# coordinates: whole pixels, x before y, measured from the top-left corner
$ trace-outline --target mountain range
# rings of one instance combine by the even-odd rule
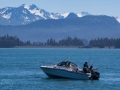
[[[120,38],[120,23],[113,17],[106,16],[102,15],[98,16],[89,15],[79,18],[72,14],[74,17],[70,18],[68,18],[72,16],[70,15],[69,17],[65,19],[57,19],[39,20],[26,25],[19,25],[15,26],[7,25],[0,25],[0,36],[8,34],[9,35],[16,36],[23,40],[38,41],[44,41],[50,38],[54,38],[54,39],[58,40],[68,37],[66,36],[74,37],[78,37],[78,38],[90,40],[90,39],[107,37],[110,38]]]
[[[9,7],[1,8],[0,11],[0,24],[3,25],[22,25],[26,24],[39,20],[54,19],[63,19],[67,17],[70,13],[65,13],[61,14],[57,13],[50,13],[46,11],[43,9],[38,8],[37,6],[33,4],[31,5],[22,4],[21,6],[17,7]],[[90,14],[86,12],[82,12],[78,14],[75,14],[79,17],[85,16],[86,15],[90,15]]]
[[[88,40],[96,38],[103,38],[107,37],[108,38],[120,38],[120,24],[115,17],[108,16],[104,15],[92,15],[86,12],[83,12],[79,14],[72,13],[66,13],[62,14],[56,13],[50,13],[42,9],[40,9],[35,5],[28,5],[24,4],[16,8],[14,7],[8,7],[0,9],[0,36],[3,36],[7,34],[9,35],[16,36],[22,40],[39,41],[45,41],[48,39],[53,38],[57,40],[59,40],[65,38],[69,36],[71,37],[75,37]]]

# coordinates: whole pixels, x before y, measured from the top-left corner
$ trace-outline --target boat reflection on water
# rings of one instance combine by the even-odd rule
[[[90,72],[86,73],[83,72],[83,69],[80,69],[77,65],[72,62],[68,61],[64,61],[60,62],[60,63],[56,65],[46,66],[40,66],[40,67],[47,76],[57,78],[65,78],[72,79],[76,79],[81,80],[79,79],[84,80],[91,80],[89,79],[95,80],[99,79],[100,75],[100,73],[99,72],[95,72],[94,70],[94,74]]]

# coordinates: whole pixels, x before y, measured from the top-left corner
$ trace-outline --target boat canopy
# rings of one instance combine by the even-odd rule
[[[59,66],[68,66],[70,65],[76,67],[78,66],[74,63],[69,61],[63,61],[58,64],[56,65]]]

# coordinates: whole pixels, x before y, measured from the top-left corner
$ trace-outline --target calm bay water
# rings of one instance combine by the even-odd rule
[[[20,48],[22,49],[0,49],[0,90],[69,90],[67,89],[74,90],[120,90],[120,49],[91,49],[65,48],[43,48],[45,49],[39,48],[29,48],[25,49]],[[99,80],[81,80],[61,79],[56,79],[48,78],[42,71],[39,67],[41,65],[49,65],[58,63],[62,61],[65,60],[69,60],[75,63],[80,67],[82,68],[85,61],[89,62],[89,66],[92,65],[95,67],[97,67],[99,72],[101,73],[101,76]]]

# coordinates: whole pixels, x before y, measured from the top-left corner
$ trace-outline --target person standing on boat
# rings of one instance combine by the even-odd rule
[[[88,73],[89,67],[88,69],[88,64],[89,63],[85,62],[83,67],[83,71],[84,73]]]

